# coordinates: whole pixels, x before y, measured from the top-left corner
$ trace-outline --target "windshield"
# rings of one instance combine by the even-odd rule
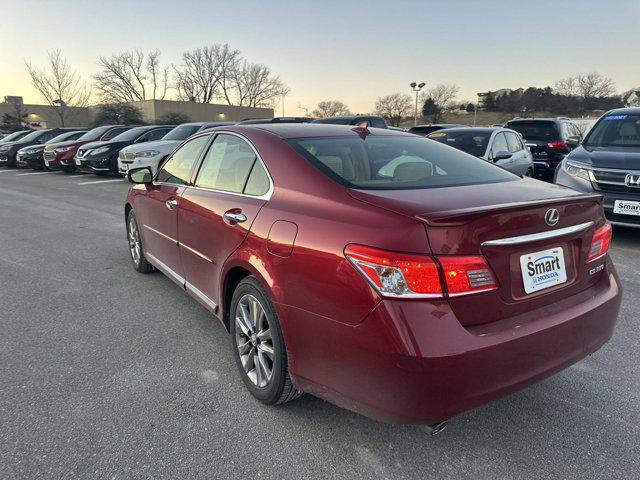
[[[0,142],[9,142],[17,140],[23,137],[30,132],[26,131],[19,131],[10,134],[1,139],[0,138]]]
[[[177,127],[168,132],[162,139],[163,140],[181,141],[184,140],[199,130],[201,126],[199,125],[189,125],[185,124]]]
[[[627,147],[640,147],[640,115],[609,115],[602,117],[591,130],[583,143],[584,147],[608,147],[612,146]]]
[[[57,136],[46,142],[44,143],[48,144],[52,144],[59,143],[64,141],[77,139],[81,134],[80,132],[66,132]]]
[[[109,126],[101,126],[103,127],[98,127],[88,131],[78,138],[79,141],[93,141],[97,140],[107,131],[112,127]]]
[[[441,187],[510,181],[518,177],[485,161],[422,137],[412,136],[388,136],[350,137],[326,137],[299,139],[292,139],[287,142],[314,165],[329,177],[348,187],[363,189],[383,189],[387,190]]]
[[[556,141],[561,138],[554,122],[544,121],[536,121],[532,120],[528,121],[508,122],[505,127],[516,131],[522,135],[527,140],[537,140],[547,142]]]
[[[109,140],[110,142],[132,141],[134,140],[144,133],[149,130],[149,127],[136,127],[138,128],[133,128],[122,133],[116,136]]]
[[[428,138],[453,147],[475,156],[481,157],[485,154],[491,135],[491,131],[480,132],[476,131],[472,132],[466,131],[455,131],[445,132],[441,131],[430,134]]]
[[[42,136],[48,132],[48,130],[37,130],[28,134],[20,139],[20,141],[24,141],[25,142],[37,140],[38,138]]]

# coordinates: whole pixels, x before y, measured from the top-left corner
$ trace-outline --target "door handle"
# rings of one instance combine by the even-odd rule
[[[231,211],[227,211],[229,212],[225,212],[223,216],[227,223],[234,225],[234,224],[239,223],[246,222],[247,218],[244,214],[237,212]]]
[[[177,199],[170,199],[165,202],[166,207],[170,210],[172,210],[179,205]]]

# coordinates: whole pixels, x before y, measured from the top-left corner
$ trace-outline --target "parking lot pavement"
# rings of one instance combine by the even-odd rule
[[[343,478],[347,479],[398,478],[479,479],[640,478],[640,324],[639,232],[615,229],[612,254],[626,288],[618,326],[612,341],[595,354],[563,372],[524,391],[456,417],[443,434],[430,438],[423,427],[381,424],[308,396],[282,407],[266,407],[256,402],[245,390],[232,358],[229,340],[222,325],[162,274],[140,275],[131,267],[125,238],[122,203],[129,185],[119,179],[57,173],[30,175],[0,169],[0,479],[13,478]]]

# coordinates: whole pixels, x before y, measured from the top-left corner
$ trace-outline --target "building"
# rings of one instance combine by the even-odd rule
[[[180,113],[187,116],[192,121],[238,121],[249,118],[273,118],[274,112],[272,108],[258,108],[227,105],[165,100],[146,100],[129,103],[139,109],[145,122],[152,123],[169,113]],[[5,96],[5,101],[0,104],[0,122],[5,114],[22,117],[24,123],[34,128],[53,128],[61,126],[61,120],[58,114],[58,107],[46,105],[24,104],[21,96]],[[89,107],[67,107],[65,126],[90,126],[96,113],[97,106]]]
[[[636,90],[638,91],[633,91],[624,98],[623,101],[626,107],[640,107],[640,90]]]

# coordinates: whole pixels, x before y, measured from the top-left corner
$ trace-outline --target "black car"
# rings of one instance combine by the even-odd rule
[[[535,166],[535,176],[543,180],[552,181],[557,168],[566,155],[579,145],[582,140],[582,135],[578,127],[568,119],[558,118],[554,119],[522,119],[512,120],[506,123],[505,127],[516,131],[523,136],[526,145],[532,153]]]
[[[432,133],[440,130],[452,128],[469,127],[468,125],[456,124],[430,124],[426,125],[419,125],[409,128],[408,132],[418,135],[427,136]]]
[[[105,175],[118,172],[118,155],[120,150],[125,147],[133,144],[159,140],[175,127],[174,125],[150,125],[132,128],[120,134],[108,141],[94,142],[86,144],[79,148],[74,159],[79,170],[92,172],[98,175]]]
[[[72,131],[63,133],[44,143],[39,145],[34,145],[20,149],[16,155],[16,166],[19,168],[31,168],[35,170],[41,170],[45,168],[45,164],[43,156],[45,148],[48,145],[56,144],[60,142],[75,140],[85,134],[87,130],[83,128],[82,130]]]
[[[0,139],[0,144],[12,142],[16,141],[20,139],[33,131],[34,130],[28,129],[30,130],[24,130],[18,131],[8,134]]]
[[[588,133],[581,145],[574,149],[561,163],[556,175],[555,183],[584,192],[597,193],[604,195],[603,206],[607,218],[615,224],[640,228],[640,108],[615,109],[602,116]]]
[[[34,145],[40,145],[63,133],[71,131],[77,131],[78,127],[73,128],[57,128],[33,131],[16,141],[4,143],[0,144],[0,166],[5,166],[9,168],[15,168],[17,152],[23,148]]]
[[[370,127],[377,128],[389,128],[384,118],[379,116],[363,115],[353,115],[351,116],[338,116],[315,119],[310,123],[346,125],[359,125],[364,122]]]
[[[313,121],[313,118],[303,117],[276,117],[272,118],[245,119],[238,123],[241,125],[256,124],[273,123],[309,123]]]

